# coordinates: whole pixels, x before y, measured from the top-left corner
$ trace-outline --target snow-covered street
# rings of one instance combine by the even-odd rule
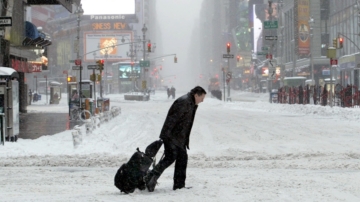
[[[158,185],[153,193],[137,190],[130,195],[121,194],[113,184],[114,176],[120,165],[126,162],[138,147],[142,150],[153,141],[157,140],[168,110],[174,99],[167,99],[166,91],[157,91],[148,102],[125,101],[122,95],[110,95],[111,106],[120,106],[122,111],[120,115],[98,128],[91,135],[86,135],[83,126],[83,143],[74,150],[71,130],[33,140],[19,139],[17,143],[7,143],[0,147],[1,168],[0,183],[0,201],[156,201],[360,201],[360,137],[359,132],[360,108],[349,109],[304,105],[284,105],[268,103],[268,94],[259,94],[232,92],[233,100],[247,100],[245,101],[223,102],[207,96],[204,102],[199,105],[190,139],[189,160],[186,185],[193,188],[172,191],[173,166],[167,169],[158,181]],[[30,111],[45,112],[67,110],[65,102],[58,107],[35,105],[30,107]],[[163,152],[163,147],[158,154],[158,160]],[[176,92],[178,96],[185,93]]]

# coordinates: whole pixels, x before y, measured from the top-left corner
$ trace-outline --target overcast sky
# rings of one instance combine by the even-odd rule
[[[85,16],[86,15],[95,14],[134,14],[135,12],[135,1],[133,0],[81,0],[84,11]]]
[[[188,61],[189,51],[200,44],[190,44],[191,36],[196,21],[199,17],[201,4],[203,0],[156,0],[156,12],[158,25],[155,27],[160,29],[161,39],[162,53],[157,52],[151,56],[158,56],[161,54],[177,54],[178,59],[178,63],[174,64],[173,57],[166,57],[163,66],[162,77],[172,78],[171,83],[163,84],[171,86],[189,88],[188,86],[184,86],[184,84],[194,85],[193,81],[194,75],[194,68],[197,68],[193,61]],[[85,15],[96,14],[131,14],[135,13],[135,0],[82,0],[83,7]]]
[[[162,73],[163,77],[170,75],[176,75],[176,79],[168,86],[174,85],[175,88],[180,89],[180,87],[185,88],[182,90],[189,90],[189,87],[194,85],[194,69],[197,68],[193,61],[189,60],[190,49],[200,45],[198,44],[190,44],[191,37],[195,24],[196,19],[198,19],[200,15],[200,7],[203,0],[157,0],[157,6],[156,8],[157,18],[161,32],[163,54],[169,54],[176,53],[178,58],[178,63],[174,64],[172,57],[166,58]]]

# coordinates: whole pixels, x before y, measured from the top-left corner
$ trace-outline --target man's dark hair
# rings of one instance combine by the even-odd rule
[[[193,95],[198,94],[196,95],[200,96],[204,94],[207,94],[205,90],[201,87],[199,86],[197,86],[191,90],[190,93]]]

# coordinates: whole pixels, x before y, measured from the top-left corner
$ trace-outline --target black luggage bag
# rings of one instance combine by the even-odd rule
[[[148,172],[149,168],[154,161],[155,156],[162,145],[162,140],[159,140],[152,143],[146,148],[145,153],[140,151],[138,147],[137,150],[131,157],[128,162],[123,164],[118,170],[115,176],[114,181],[115,186],[122,192],[127,193],[125,194],[132,193],[137,188],[143,191],[146,187],[143,178],[146,174]]]

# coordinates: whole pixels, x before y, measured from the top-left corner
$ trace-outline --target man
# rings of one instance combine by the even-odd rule
[[[153,192],[158,179],[165,169],[171,165],[175,161],[174,183],[173,190],[180,189],[185,187],[186,172],[188,156],[185,148],[189,149],[189,139],[196,111],[199,103],[203,102],[206,92],[201,86],[197,86],[188,93],[177,99],[172,105],[169,110],[161,132],[160,137],[163,140],[165,149],[164,156],[154,168],[154,169],[147,174],[144,179],[147,188],[149,192]]]
[[[28,96],[29,97],[28,101],[28,105],[31,105],[32,98],[33,94],[32,96],[33,92],[32,93],[31,89],[29,89]]]

